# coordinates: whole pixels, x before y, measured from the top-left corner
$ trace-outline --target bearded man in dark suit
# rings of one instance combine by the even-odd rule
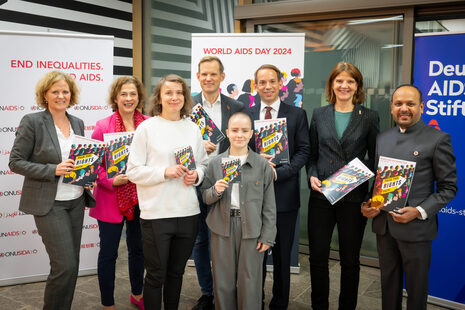
[[[404,272],[407,294],[407,309],[426,309],[428,290],[428,271],[430,266],[432,241],[437,237],[438,223],[437,213],[449,202],[455,197],[457,189],[457,181],[455,161],[450,135],[425,124],[421,117],[424,106],[421,91],[413,85],[401,85],[394,91],[391,101],[391,113],[397,126],[387,130],[378,135],[376,150],[376,167],[380,156],[384,156],[404,160],[416,162],[415,171],[406,206],[396,212],[384,212],[370,206],[370,200],[362,205],[362,214],[369,218],[373,218],[373,232],[376,233],[381,273],[382,301],[382,310],[395,309],[401,309],[402,300],[403,278]]]

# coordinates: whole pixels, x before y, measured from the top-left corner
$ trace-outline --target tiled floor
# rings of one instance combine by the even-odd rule
[[[45,284],[43,281],[37,283],[0,287],[0,309],[10,310],[19,309],[26,310],[41,309],[43,292]],[[358,309],[369,310],[380,309],[380,290],[379,269],[362,266],[359,290]],[[308,256],[300,254],[300,274],[292,274],[291,279],[291,298],[289,310],[310,309],[310,294],[311,290],[309,278],[309,269]],[[72,310],[95,309],[101,309],[97,275],[79,277],[73,303]],[[127,265],[127,253],[124,242],[121,242],[119,257],[117,265],[115,299],[117,310],[138,310],[129,302],[129,283]],[[190,310],[195,303],[200,294],[194,267],[186,267],[183,284],[181,300],[179,310]],[[339,289],[339,283],[340,267],[337,261],[330,260],[330,309],[337,309],[337,301]],[[272,282],[270,272],[266,281],[266,300],[269,302]],[[440,307],[429,305],[428,310],[446,309]]]

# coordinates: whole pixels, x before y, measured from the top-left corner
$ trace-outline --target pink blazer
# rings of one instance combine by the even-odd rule
[[[114,178],[108,179],[107,176],[104,164],[102,163],[99,167],[97,182],[97,185],[94,190],[93,193],[96,200],[96,207],[89,210],[89,215],[98,220],[111,223],[118,223],[122,221],[123,217],[118,208],[116,188],[112,186]],[[91,138],[102,141],[104,140],[103,135],[106,133],[112,133],[116,132],[116,113],[112,114],[112,115],[97,122]],[[150,116],[144,116],[145,120]]]

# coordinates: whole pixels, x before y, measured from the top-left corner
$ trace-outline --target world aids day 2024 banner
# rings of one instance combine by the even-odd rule
[[[202,57],[209,55],[219,57],[224,66],[225,78],[221,85],[221,93],[242,102],[249,108],[261,100],[257,93],[254,80],[254,74],[257,68],[264,64],[272,64],[278,67],[282,73],[283,87],[280,92],[280,99],[286,104],[302,107],[303,99],[305,37],[305,33],[247,33],[203,34],[192,34],[191,87],[191,91],[194,95],[202,91],[196,76],[198,69],[198,63]],[[299,224],[298,218],[295,234],[291,260],[291,272],[299,272],[298,257]],[[272,264],[270,258],[267,264]]]
[[[225,95],[245,103],[249,107],[254,105],[259,99],[256,90],[254,79],[254,71],[263,64],[272,64],[278,67],[282,73],[283,87],[280,93],[281,100],[288,104],[301,107],[303,94],[304,53],[305,33],[293,33],[289,34],[277,33],[251,33],[203,34],[192,34],[191,90],[193,94],[201,92],[200,85],[197,80],[198,63],[201,58],[207,55],[216,56],[221,59],[225,69],[225,78],[221,85],[221,92]]]
[[[113,36],[96,36],[44,33],[0,32],[0,71],[2,75],[0,90],[2,97],[0,104],[0,251],[0,286],[32,281],[43,280],[49,272],[49,262],[47,254],[35,227],[33,217],[18,211],[23,180],[23,176],[15,174],[8,167],[9,156],[14,140],[16,131],[22,117],[26,114],[41,111],[35,101],[35,85],[46,72],[59,70],[72,75],[75,79],[80,90],[79,105],[67,109],[69,113],[84,120],[86,137],[90,137],[97,120],[110,115],[111,110],[106,103],[109,88],[113,79]],[[96,220],[89,217],[86,210],[82,236],[81,249],[80,274],[95,273],[99,246],[98,227]]]
[[[433,241],[431,266],[429,277],[429,295],[461,304],[460,309],[465,303],[465,247],[463,239],[465,235],[465,193],[463,183],[465,176],[465,148],[464,144],[465,120],[465,61],[464,57],[465,45],[465,33],[448,33],[424,35],[417,34],[415,40],[414,79],[414,83],[422,92],[425,105],[422,117],[425,123],[450,134],[456,158],[456,162],[458,182],[458,190],[456,198],[438,213],[439,227],[438,238]]]

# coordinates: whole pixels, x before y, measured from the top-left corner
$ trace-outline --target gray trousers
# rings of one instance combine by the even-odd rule
[[[49,256],[50,264],[50,273],[47,279],[44,295],[44,310],[67,310],[71,308],[78,272],[81,237],[84,213],[85,202],[84,195],[79,198],[68,201],[55,201],[53,206],[49,213],[43,216],[34,216],[35,223],[44,245]]]
[[[261,309],[262,297],[262,275],[263,253],[259,253],[257,249],[256,250],[258,238],[248,239],[242,239],[241,221],[241,217],[231,217],[230,222],[230,237],[223,237],[211,231],[211,249],[213,280],[214,284],[215,310],[254,310]]]

